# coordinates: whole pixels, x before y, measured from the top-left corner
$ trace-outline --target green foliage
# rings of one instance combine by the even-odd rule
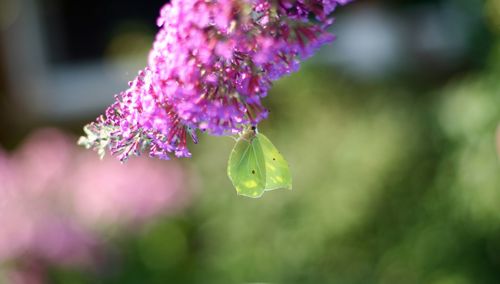
[[[276,86],[269,102],[274,115],[260,127],[286,152],[294,173],[294,190],[288,194],[274,193],[256,202],[236,199],[228,189],[232,187],[223,177],[217,177],[217,172],[225,163],[223,152],[230,146],[230,140],[223,144],[217,139],[207,139],[194,158],[204,180],[203,191],[195,210],[205,221],[200,229],[205,240],[203,269],[212,275],[210,282],[246,283],[250,282],[289,283],[495,283],[500,265],[495,253],[499,248],[498,193],[500,167],[495,154],[494,131],[500,118],[497,90],[500,86],[493,74],[481,73],[464,78],[459,77],[444,88],[437,88],[426,93],[397,85],[364,86],[341,79],[329,79],[330,69],[307,69]]]

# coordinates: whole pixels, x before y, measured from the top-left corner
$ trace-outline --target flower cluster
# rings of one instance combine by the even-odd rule
[[[191,157],[186,143],[189,136],[197,143],[196,133],[198,129],[213,135],[230,135],[240,132],[245,126],[256,125],[269,114],[260,101],[267,95],[273,81],[298,69],[300,60],[312,55],[317,48],[334,39],[326,30],[333,20],[329,16],[338,4],[345,4],[350,0],[173,0],[162,8],[158,23],[160,28],[149,56],[148,67],[141,71],[128,90],[117,95],[115,103],[108,108],[105,115],[86,127],[87,136],[80,141],[84,146],[102,151],[107,147],[122,160],[148,149],[151,156],[168,159],[171,152],[178,157]]]
[[[7,277],[23,277],[22,270],[29,269],[27,276],[44,265],[58,265],[85,266],[91,265],[102,256],[103,240],[99,232],[109,228],[116,229],[133,227],[146,223],[166,214],[175,213],[186,206],[190,198],[190,192],[186,184],[188,179],[186,171],[175,163],[166,164],[150,159],[135,159],[127,167],[123,167],[112,159],[99,160],[95,155],[79,149],[73,145],[73,139],[56,130],[39,130],[30,137],[22,147],[11,154],[7,154],[0,149],[0,221],[2,228],[0,232],[0,282],[4,284],[2,280],[3,266],[7,264],[7,271],[16,274]],[[39,283],[20,280],[12,283]],[[36,265],[32,268],[31,261]]]

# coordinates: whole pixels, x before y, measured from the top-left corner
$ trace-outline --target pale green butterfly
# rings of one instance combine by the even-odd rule
[[[268,191],[281,188],[292,190],[292,180],[288,165],[286,161],[280,153],[267,137],[260,133],[254,128],[244,132],[237,141],[231,153],[228,164],[228,175],[239,195],[256,198],[261,197],[265,191]]]

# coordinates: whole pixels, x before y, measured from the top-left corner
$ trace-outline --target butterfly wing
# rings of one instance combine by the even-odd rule
[[[233,149],[230,156],[228,166],[228,175],[239,195],[256,198],[262,196],[265,190],[266,180],[266,170],[264,157],[260,142],[259,144],[256,136],[249,139],[240,138]]]
[[[267,137],[260,133],[255,138],[259,143],[263,152],[265,167],[266,175],[265,190],[267,191],[281,188],[288,189],[292,190],[292,179],[288,164],[282,155]]]

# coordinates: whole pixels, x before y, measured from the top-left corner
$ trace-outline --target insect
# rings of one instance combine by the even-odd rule
[[[255,198],[261,197],[265,191],[283,188],[292,190],[292,180],[288,165],[286,161],[280,153],[267,137],[257,131],[254,126],[250,129],[245,131],[239,138],[231,153],[228,164],[228,175],[239,195]]]

